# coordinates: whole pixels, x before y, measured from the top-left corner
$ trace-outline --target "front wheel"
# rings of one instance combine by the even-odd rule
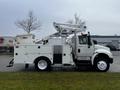
[[[39,71],[45,71],[50,70],[50,62],[46,59],[38,59],[37,61],[36,59],[35,66],[36,70]]]
[[[109,70],[110,64],[110,63],[103,59],[101,60],[96,60],[94,64],[94,66],[95,70],[101,72],[105,72]]]

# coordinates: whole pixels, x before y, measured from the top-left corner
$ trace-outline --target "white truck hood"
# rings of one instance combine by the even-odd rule
[[[111,50],[107,47],[100,45],[95,45],[95,50],[99,49],[103,49],[109,51]]]
[[[101,45],[95,45],[95,53],[103,53],[107,54],[110,58],[113,58],[113,56],[109,48]]]

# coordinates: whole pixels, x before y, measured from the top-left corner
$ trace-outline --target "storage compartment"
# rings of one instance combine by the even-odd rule
[[[62,57],[63,47],[60,45],[55,45],[53,48],[53,64],[62,64]]]

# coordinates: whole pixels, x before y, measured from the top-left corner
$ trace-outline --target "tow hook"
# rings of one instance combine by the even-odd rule
[[[14,59],[12,59],[9,63],[9,65],[5,67],[12,67],[14,63]]]

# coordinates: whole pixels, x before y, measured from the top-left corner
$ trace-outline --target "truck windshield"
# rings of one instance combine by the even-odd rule
[[[88,43],[88,39],[87,36],[78,36],[79,42],[79,44],[87,44]]]

